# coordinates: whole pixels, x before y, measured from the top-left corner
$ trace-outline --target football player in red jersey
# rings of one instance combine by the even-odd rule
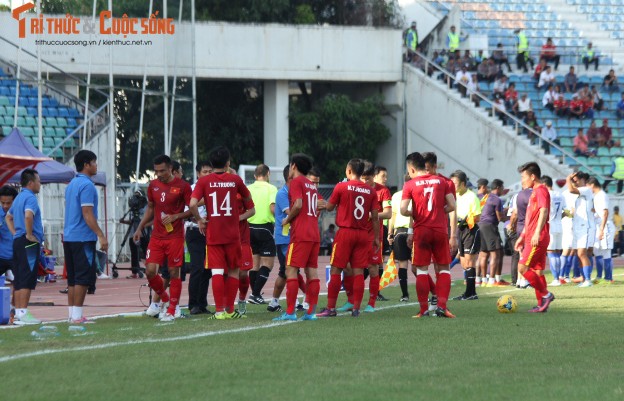
[[[241,266],[241,242],[239,225],[240,217],[239,208],[237,204],[237,196],[239,194],[246,210],[255,212],[250,193],[240,177],[229,172],[230,158],[229,150],[221,145],[210,151],[209,161],[213,169],[213,173],[198,180],[193,191],[189,207],[199,226],[201,232],[206,234],[206,250],[205,267],[212,270],[213,291],[216,313],[210,318],[220,320],[246,317],[234,309],[234,305],[239,286],[239,270]],[[206,218],[201,217],[198,211],[198,205],[203,198],[206,209]],[[226,282],[224,277],[226,273],[228,277]]]
[[[280,321],[297,320],[295,310],[299,286],[298,269],[304,269],[306,274],[306,295],[309,306],[302,320],[316,320],[316,308],[320,286],[317,272],[320,243],[320,236],[318,224],[318,193],[317,188],[306,176],[312,167],[312,160],[306,154],[294,154],[290,161],[290,176],[289,193],[290,207],[287,217],[282,220],[282,227],[290,223],[290,242],[286,257],[286,287],[287,309],[282,315],[272,320]]]
[[[448,296],[450,292],[451,280],[449,265],[451,261],[449,245],[448,223],[447,214],[455,209],[455,199],[445,179],[441,177],[428,174],[425,165],[425,160],[420,153],[415,152],[407,156],[406,161],[408,172],[412,179],[404,185],[400,211],[403,216],[411,216],[413,223],[413,232],[407,237],[413,241],[413,250],[412,265],[417,268],[416,289],[420,306],[420,312],[414,317],[418,318],[429,315],[428,296],[430,291],[428,266],[433,259],[438,279],[437,286],[438,305],[435,312],[436,316],[452,318],[456,317],[447,308]],[[411,201],[412,211],[407,210]]]
[[[180,275],[180,269],[184,261],[184,236],[183,221],[191,215],[190,211],[183,211],[191,199],[191,185],[172,174],[172,162],[168,155],[161,155],[154,159],[154,169],[157,179],[151,181],[147,190],[148,204],[144,215],[133,237],[135,243],[139,241],[144,227],[149,222],[153,220],[153,229],[146,254],[146,274],[149,285],[159,296],[164,305],[160,316],[161,321],[173,321],[176,309],[181,294],[182,286]],[[170,275],[170,296],[166,292],[162,278],[158,274],[159,266],[164,264],[166,261]]]
[[[385,301],[389,300],[380,293],[378,281],[383,273],[384,265],[383,257],[384,253],[384,247],[390,245],[385,242],[387,235],[387,228],[383,223],[384,220],[389,220],[392,216],[392,210],[391,203],[392,195],[389,190],[385,185],[387,181],[387,169],[382,166],[374,166],[374,172],[373,183],[377,198],[382,210],[377,214],[380,222],[379,233],[380,246],[377,255],[379,261],[376,266],[369,267],[369,270],[377,269],[378,274],[375,279],[371,274],[371,283],[369,284],[370,292],[369,302],[364,312],[374,312],[375,305],[376,301]]]
[[[353,274],[353,307],[352,316],[359,316],[364,289],[364,283],[363,270],[368,266],[371,243],[369,233],[369,215],[373,228],[373,232],[378,232],[379,222],[375,190],[360,180],[361,175],[364,170],[364,162],[360,159],[351,159],[347,165],[346,174],[348,181],[339,183],[335,188],[326,206],[327,210],[331,211],[337,208],[336,223],[339,228],[333,245],[330,263],[331,267],[331,277],[328,290],[328,306],[317,316],[322,317],[332,317],[337,315],[335,307],[337,298],[341,287],[341,272],[350,264]],[[380,248],[379,238],[375,237],[373,241],[373,247]]]
[[[241,267],[239,273],[239,289],[238,310],[240,314],[246,314],[246,299],[250,284],[249,272],[253,267],[253,256],[250,239],[250,228],[247,220],[254,212],[254,208],[250,209],[247,209],[240,194],[237,194],[237,202],[239,209],[239,227],[241,242]]]
[[[517,168],[521,175],[522,188],[533,188],[527,208],[524,229],[515,245],[515,249],[522,254],[518,267],[519,271],[535,290],[538,305],[528,312],[539,313],[547,312],[551,302],[556,298],[547,288],[547,283],[543,272],[546,266],[547,250],[550,241],[549,224],[550,194],[546,186],[540,183],[541,173],[539,165],[534,162],[529,162]]]

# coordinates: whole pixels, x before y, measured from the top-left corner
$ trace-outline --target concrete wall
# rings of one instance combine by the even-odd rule
[[[527,161],[536,161],[540,164],[543,174],[547,174],[555,178],[564,178],[569,172],[567,166],[560,165],[550,156],[545,156],[539,148],[530,145],[526,139],[521,139],[512,131],[504,128],[496,121],[488,117],[485,112],[480,112],[474,108],[473,104],[461,98],[457,92],[448,92],[440,81],[431,80],[420,71],[406,66],[407,128],[407,152],[420,151],[433,151],[437,153],[439,162],[443,164],[442,173],[447,175],[457,169],[464,170],[473,182],[480,177],[501,179],[508,185],[520,181],[516,168]]]
[[[400,30],[363,27],[301,26],[270,24],[257,25],[211,22],[196,24],[196,53],[197,76],[201,78],[244,80],[332,80],[388,82],[401,80],[401,65],[402,43]],[[169,74],[173,75],[175,67],[179,76],[191,76],[191,23],[175,24],[175,35],[131,35],[127,36],[78,34],[68,35],[41,35],[41,39],[51,40],[96,41],[94,45],[42,46],[42,58],[67,72],[82,74],[88,71],[90,50],[92,55],[92,70],[94,74],[109,74],[109,53],[113,52],[115,75],[142,76],[146,59],[148,76],[163,76],[164,46],[167,52]],[[35,53],[37,35],[28,34],[24,39],[18,39],[18,23],[7,13],[0,13],[0,35],[16,43],[20,42],[25,49]],[[152,45],[144,46],[104,45],[99,42],[108,39],[135,40],[152,40]],[[16,49],[0,40],[0,54],[15,61]],[[22,57],[23,66],[31,70],[36,70],[36,60],[30,57]],[[84,22],[84,16],[80,23],[80,33]],[[48,67],[44,71],[55,72]]]

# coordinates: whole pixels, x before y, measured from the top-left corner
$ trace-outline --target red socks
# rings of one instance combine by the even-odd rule
[[[437,278],[437,287],[436,291],[438,299],[438,306],[443,309],[447,309],[447,305],[448,297],[450,292],[451,284],[451,278],[450,271],[446,270],[441,271]]]
[[[225,285],[224,278],[222,274],[217,274],[212,276],[212,287],[213,295],[215,302],[215,312],[224,312],[225,289]]]
[[[301,292],[305,294],[306,292],[306,283],[304,278],[303,275],[299,274],[298,273],[298,278],[297,276],[299,288],[301,291]]]
[[[419,303],[420,307],[420,314],[424,313],[428,311],[428,299],[430,290],[429,281],[431,279],[428,273],[418,271],[416,278],[416,290]]]
[[[174,315],[175,314],[176,306],[178,305],[182,290],[182,282],[180,278],[170,278],[170,303],[168,308],[167,313]]]
[[[332,274],[330,280],[328,288],[328,303],[327,305],[328,309],[335,309],[337,300],[341,287],[341,274]],[[346,277],[345,278],[345,284],[346,282]],[[318,298],[318,292],[317,295]]]
[[[436,295],[436,282],[435,284],[431,276],[428,273],[428,279],[429,283],[430,291],[432,295]],[[438,280],[438,275],[436,275],[436,280]]]
[[[375,277],[371,276],[370,278],[369,287],[369,291],[370,295],[368,305],[369,305],[374,308],[377,297],[379,293],[380,279],[379,275]]]
[[[162,302],[168,302],[169,300],[169,296],[164,288],[164,283],[161,276],[157,274],[152,278],[150,279],[148,278],[149,287],[157,293],[161,299]]]
[[[353,276],[353,309],[360,309],[364,291],[364,278],[362,274],[358,274]]]
[[[524,273],[524,277],[531,285],[535,289],[536,297],[539,306],[541,306],[542,297],[548,295],[548,290],[547,292],[545,279],[542,275],[541,279],[531,268]]]
[[[242,277],[239,277],[239,299],[241,300],[245,300],[248,292],[250,281],[249,277],[250,276],[246,275]]]
[[[298,292],[299,286],[298,279],[287,279],[286,285],[286,289],[287,309],[286,313],[290,315],[294,314],[295,310]]]
[[[226,282],[225,287],[225,306],[227,313],[234,313],[234,305],[239,288],[239,280],[237,277],[233,277],[229,275]]]
[[[354,304],[353,297],[353,288],[354,276],[349,276],[345,275],[344,278],[344,285],[348,300],[349,303]]]
[[[320,290],[320,279],[314,279],[309,281],[307,287],[306,296],[308,299],[309,309],[308,307],[307,314],[309,315],[314,314],[316,310],[316,306],[318,302],[318,298]]]

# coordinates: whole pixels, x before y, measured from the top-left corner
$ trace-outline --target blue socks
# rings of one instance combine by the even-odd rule
[[[604,261],[605,263],[603,256],[596,256],[595,259],[595,263],[597,274],[597,279],[602,279],[603,273]]]
[[[460,259],[456,257],[457,258],[454,258],[450,265],[450,269],[451,269],[460,262]]]
[[[549,264],[553,277],[554,280],[558,280],[560,275],[560,255],[555,253],[548,253]]]
[[[580,277],[581,275],[580,262],[580,258],[579,260],[578,256],[573,256],[573,264],[572,262],[573,268],[573,277]]]
[[[604,259],[604,276],[605,280],[610,281],[614,280],[613,279],[613,268],[612,259],[610,258],[608,259]]]
[[[588,266],[582,266],[584,267],[582,269],[584,278],[587,282],[587,280],[591,280],[592,266],[590,265]]]

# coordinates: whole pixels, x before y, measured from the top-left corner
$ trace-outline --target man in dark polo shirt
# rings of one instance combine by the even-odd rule
[[[485,284],[488,287],[507,285],[510,284],[505,282],[501,279],[500,262],[503,256],[502,247],[502,242],[498,228],[499,222],[504,221],[503,204],[500,198],[504,190],[504,183],[499,179],[494,179],[490,185],[491,190],[482,208],[481,217],[479,222],[481,245],[480,251],[487,256],[484,258],[480,258],[479,262],[482,263],[482,271],[487,273],[487,260],[489,255],[490,273],[489,278]]]
[[[525,188],[516,195],[515,199],[510,207],[512,211],[509,228],[509,240],[511,244],[515,244],[520,234],[524,229],[527,205],[532,192],[532,188]],[[528,285],[522,277],[520,281],[518,281],[518,266],[520,255],[518,251],[514,250],[512,256],[511,272],[512,280],[512,285],[515,285],[519,288]]]

